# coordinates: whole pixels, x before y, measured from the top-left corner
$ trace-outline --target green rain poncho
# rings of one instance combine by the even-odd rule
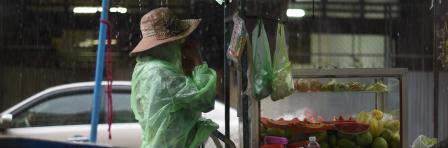
[[[208,119],[201,118],[201,113],[209,111],[213,109],[216,84],[216,73],[205,64],[195,67],[191,77],[184,74],[181,67],[181,53],[179,45],[174,44],[163,48],[151,49],[150,54],[145,56],[137,56],[137,62],[132,77],[132,83],[131,104],[135,117],[139,122],[143,130],[142,148],[196,148],[201,144],[206,141],[209,135],[218,128],[217,124]]]

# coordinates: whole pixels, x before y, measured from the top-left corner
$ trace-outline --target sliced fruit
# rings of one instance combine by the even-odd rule
[[[354,135],[363,133],[369,130],[369,126],[371,125],[367,124],[354,122],[337,122],[339,123],[335,123],[336,130],[342,133],[346,134],[350,134]]]
[[[366,89],[367,91],[371,91],[382,92],[387,91],[387,85],[385,85],[385,84],[381,82],[377,82],[377,83],[372,84],[367,87]]]

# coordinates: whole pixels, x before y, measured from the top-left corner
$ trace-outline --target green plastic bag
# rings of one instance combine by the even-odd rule
[[[253,58],[255,70],[254,77],[254,91],[256,99],[262,99],[270,95],[272,88],[272,66],[270,50],[268,38],[265,30],[264,25],[261,19],[258,19],[257,24],[252,32],[252,46],[254,51]]]
[[[205,64],[200,65],[195,68],[191,76],[184,75],[180,65],[181,62],[180,49],[176,48],[169,48],[157,51],[159,56],[143,56],[137,57],[137,62],[132,77],[131,107],[134,113],[135,117],[139,122],[143,131],[142,148],[197,148],[201,143],[205,142],[210,134],[218,128],[218,125],[210,120],[201,117],[201,112],[207,112],[213,109],[217,78],[215,71],[211,69]]]
[[[278,23],[277,29],[276,48],[274,57],[273,62],[273,74],[272,91],[271,98],[274,102],[275,101],[282,99],[292,94],[294,90],[293,86],[293,82],[291,72],[291,62],[289,61],[287,45],[286,43],[285,36],[284,25],[280,23]]]

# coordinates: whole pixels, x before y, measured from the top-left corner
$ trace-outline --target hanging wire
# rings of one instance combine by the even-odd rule
[[[313,0],[312,3],[312,19],[316,18],[315,17],[315,0]]]

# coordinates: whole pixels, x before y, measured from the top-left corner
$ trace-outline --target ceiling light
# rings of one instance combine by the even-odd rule
[[[73,10],[74,13],[96,13],[98,11],[98,7],[74,7]]]
[[[121,7],[111,7],[110,10],[110,12],[117,12],[122,13],[122,14],[127,12],[127,8]]]
[[[87,14],[92,13],[102,12],[102,7],[74,7],[73,9],[73,13]],[[121,7],[112,7],[108,10],[111,12],[115,12],[122,13],[122,14],[127,12],[127,8]]]
[[[305,15],[305,11],[302,9],[288,9],[286,13],[288,17],[304,17]]]

